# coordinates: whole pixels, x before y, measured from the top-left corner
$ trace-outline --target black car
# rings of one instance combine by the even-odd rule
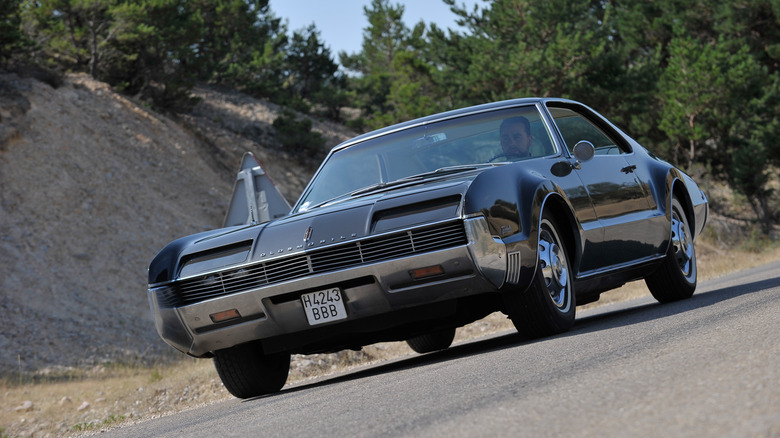
[[[662,303],[691,297],[696,287],[697,273],[693,239],[703,230],[709,209],[706,197],[691,177],[649,152],[594,110],[571,100],[534,98],[505,101],[442,113],[367,133],[334,147],[291,210],[270,188],[253,183],[262,170],[244,165],[225,228],[178,239],[163,249],[150,265],[148,295],[159,335],[170,345],[194,357],[213,358],[222,381],[233,395],[244,398],[279,391],[287,379],[291,355],[339,351],[382,341],[405,340],[419,353],[448,348],[457,328],[499,310],[509,316],[519,332],[529,339],[559,333],[573,326],[576,305],[596,301],[601,293],[630,281],[644,278],[653,296]]]

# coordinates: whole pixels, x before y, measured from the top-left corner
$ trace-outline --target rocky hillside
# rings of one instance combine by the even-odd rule
[[[36,371],[108,361],[156,361],[177,355],[159,339],[153,325],[145,293],[147,264],[162,246],[178,237],[221,225],[240,158],[245,151],[253,151],[285,196],[293,202],[319,163],[299,163],[275,144],[271,125],[278,107],[237,93],[199,87],[193,92],[200,100],[191,113],[167,117],[112,91],[108,86],[81,75],[67,76],[62,85],[56,87],[14,74],[0,74],[0,307],[0,375],[18,371]],[[326,135],[329,147],[354,135],[341,126],[315,120],[314,129]]]

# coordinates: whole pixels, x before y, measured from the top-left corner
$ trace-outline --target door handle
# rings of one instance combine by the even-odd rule
[[[622,172],[628,174],[633,172],[637,167],[636,165],[630,165],[621,169]]]

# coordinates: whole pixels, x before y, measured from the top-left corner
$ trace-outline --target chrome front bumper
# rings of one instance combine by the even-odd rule
[[[506,248],[502,242],[490,235],[485,219],[480,216],[464,220],[468,244],[445,249],[299,278],[238,293],[178,307],[168,305],[166,286],[149,289],[148,296],[158,332],[165,341],[180,351],[196,357],[206,356],[212,351],[255,340],[308,331],[314,328],[308,323],[300,298],[300,294],[337,287],[341,290],[348,316],[347,319],[324,324],[333,325],[419,306],[497,290],[504,284],[507,268]],[[445,274],[414,281],[409,271],[430,266],[441,266]],[[217,323],[212,321],[212,315],[235,309],[241,317]]]

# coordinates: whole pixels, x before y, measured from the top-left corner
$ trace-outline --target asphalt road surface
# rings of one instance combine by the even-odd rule
[[[510,333],[459,345],[443,352],[415,356],[296,386],[287,386],[278,394],[244,401],[236,399],[108,432],[108,436],[198,437],[203,436],[368,437],[382,436],[447,437],[475,436],[680,437],[780,437],[780,263],[776,263],[700,284],[694,297],[683,302],[661,305],[648,298],[581,312],[573,330],[563,335],[525,343]]]

